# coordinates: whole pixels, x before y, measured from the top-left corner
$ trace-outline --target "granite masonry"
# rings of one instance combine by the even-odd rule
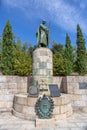
[[[0,111],[11,111],[13,106],[14,95],[18,93],[27,93],[27,83],[28,81],[27,77],[12,76],[0,76]]]
[[[36,102],[37,98],[35,98],[31,97],[27,98],[28,94],[27,96],[28,89],[32,82],[32,77],[28,77],[12,76],[0,76],[0,112],[5,111],[12,111],[14,106],[14,112],[13,110],[14,115],[15,115],[22,118],[31,120],[35,120],[35,111],[34,106]],[[65,77],[53,77],[53,83],[59,84],[58,85],[59,89],[60,87],[61,92],[61,96],[56,98],[55,97],[53,98],[55,107],[54,106],[53,117],[54,118],[56,119],[54,120],[63,119],[71,115],[72,115],[72,107],[74,111],[79,110],[83,110],[81,111],[87,112],[87,90],[86,86],[87,80],[87,76],[67,76]],[[13,106],[13,102],[15,102],[14,104]],[[24,93],[24,97],[23,95]],[[29,116],[26,116],[27,115]]]

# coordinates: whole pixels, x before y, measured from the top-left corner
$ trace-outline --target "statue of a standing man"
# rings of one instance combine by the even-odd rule
[[[46,20],[45,22],[43,19],[42,24],[41,23],[36,33],[37,40],[38,46],[39,47],[47,47],[49,42],[49,30],[46,26],[45,23],[46,25]]]

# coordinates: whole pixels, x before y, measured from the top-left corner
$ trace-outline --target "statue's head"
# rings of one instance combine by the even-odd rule
[[[44,20],[43,19],[42,24],[46,24],[46,21]]]

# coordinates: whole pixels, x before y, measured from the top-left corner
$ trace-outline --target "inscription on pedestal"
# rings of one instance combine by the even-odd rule
[[[81,82],[83,83],[79,83],[79,89],[87,89],[87,82]]]

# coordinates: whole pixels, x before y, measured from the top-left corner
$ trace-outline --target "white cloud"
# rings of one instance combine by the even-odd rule
[[[87,28],[86,30],[87,25],[87,21],[82,14],[81,10],[84,9],[85,9],[86,5],[87,4],[82,1],[84,0],[79,0],[79,6],[77,6],[77,4],[73,3],[73,4],[68,3],[67,1],[61,0],[3,0],[5,5],[7,5],[9,7],[13,8],[17,8],[21,10],[25,15],[26,16],[31,19],[31,17],[36,18],[42,19],[43,18],[47,18],[48,21],[50,21],[64,29],[68,31],[75,31],[76,29],[76,25],[79,23],[81,26],[84,32],[87,34]],[[77,2],[77,0],[73,0],[76,2]]]

